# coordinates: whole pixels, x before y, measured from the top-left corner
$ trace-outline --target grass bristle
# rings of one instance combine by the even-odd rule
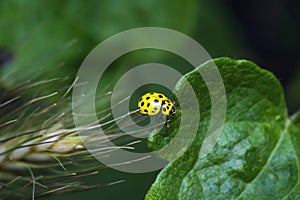
[[[84,147],[81,140],[93,140],[93,136],[83,138],[78,136],[78,127],[74,128],[70,93],[77,80],[77,79],[67,86],[65,77],[61,78],[43,79],[42,74],[33,81],[27,81],[11,90],[6,90],[0,94],[0,199],[30,199],[37,197],[70,192],[88,190],[116,184],[123,181],[109,182],[104,185],[86,185],[80,179],[85,176],[91,176],[97,174],[99,170],[104,170],[107,166],[102,165],[90,155]],[[110,114],[110,108],[106,108],[98,113],[100,122],[106,123],[110,127],[106,129],[107,133],[113,132],[114,134],[108,137],[112,139],[123,137],[123,133],[115,134],[119,132],[114,120],[108,121]],[[97,153],[109,155],[109,152],[117,150],[118,148],[105,145],[107,138],[102,139],[98,137],[94,141],[104,144],[102,149],[97,149]],[[119,148],[132,149],[134,144],[139,141],[135,141],[119,147]],[[98,126],[96,121],[95,124],[90,124],[80,128],[87,129],[92,129]],[[110,95],[111,91],[99,95],[98,99],[104,98]],[[53,90],[58,85],[66,85],[62,88]],[[126,164],[128,163],[115,163],[117,165]],[[130,125],[125,122],[124,126]]]

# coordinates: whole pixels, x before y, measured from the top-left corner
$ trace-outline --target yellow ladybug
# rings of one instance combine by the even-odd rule
[[[156,115],[161,112],[163,115],[167,115],[174,114],[176,110],[175,109],[174,105],[171,100],[170,100],[164,95],[160,93],[152,92],[144,94],[139,100],[138,103],[139,112],[142,114],[147,115]]]

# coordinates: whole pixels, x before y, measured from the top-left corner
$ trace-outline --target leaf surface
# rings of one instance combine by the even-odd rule
[[[300,194],[299,184],[300,136],[300,118],[297,114],[289,121],[282,88],[276,77],[269,72],[260,68],[253,63],[245,60],[235,60],[228,58],[218,58],[213,61],[217,66],[224,82],[227,99],[227,111],[224,126],[215,146],[203,159],[198,156],[210,121],[211,113],[210,96],[206,85],[197,70],[188,73],[178,83],[174,91],[175,95],[183,93],[187,83],[191,84],[198,98],[201,118],[199,124],[197,134],[192,144],[186,152],[163,169],[150,189],[146,196],[146,200],[163,199],[279,199],[285,198],[290,199],[298,199]],[[180,110],[176,116],[171,118],[170,127],[158,132],[153,132],[148,141],[149,147],[153,150],[157,150],[168,144],[175,135],[180,123]],[[199,67],[208,67],[212,60]],[[185,95],[188,102],[189,96]]]

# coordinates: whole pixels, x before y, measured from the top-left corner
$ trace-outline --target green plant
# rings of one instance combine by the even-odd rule
[[[78,137],[78,129],[90,128],[91,124],[81,127],[74,127],[71,100],[69,94],[77,79],[71,85],[67,86],[67,78],[56,78],[43,80],[43,74],[36,79],[23,83],[11,90],[1,91],[0,97],[0,199],[28,199],[38,197],[77,191],[89,190],[121,182],[122,180],[102,182],[97,185],[91,185],[85,184],[82,180],[83,177],[96,174],[107,167],[96,161],[84,147],[83,142],[89,140],[102,144],[103,148],[96,149],[97,153],[105,155],[110,151],[105,138],[100,139],[93,136]],[[105,110],[98,115],[101,125],[101,120],[108,123],[107,118],[109,110]],[[111,136],[110,139],[118,138],[123,135],[118,133]],[[59,85],[64,85],[66,86],[56,91],[52,91]],[[98,98],[99,101],[111,94],[107,93]],[[113,131],[114,127],[108,130]],[[113,120],[109,122],[113,125]],[[33,96],[27,94],[34,94]]]
[[[209,124],[211,115],[211,109],[210,96],[206,85],[197,70],[187,73],[177,84],[174,91],[175,95],[183,93],[188,80],[192,86],[199,100],[200,112],[201,117],[196,137],[192,144],[183,155],[170,162],[168,166],[163,169],[150,189],[145,198],[150,200],[165,199],[298,199],[300,195],[299,173],[300,147],[300,115],[288,116],[281,85],[274,75],[251,62],[243,60],[235,60],[228,58],[219,58],[205,63],[202,67],[208,67],[213,62],[217,65],[225,85],[227,100],[227,113],[223,130],[216,144],[206,157],[199,159],[199,152]],[[72,123],[71,100],[68,94],[76,83],[56,91],[49,92],[53,85],[64,85],[65,79],[47,79],[40,81],[44,76],[41,76],[31,82],[24,83],[10,91],[1,92],[0,115],[0,126],[1,130],[0,141],[0,199],[23,198],[29,198],[97,188],[104,185],[86,185],[81,181],[82,176],[93,175],[107,167],[97,164],[84,148],[81,141],[77,135],[77,130]],[[158,132],[153,131],[148,140],[148,146],[153,150],[157,150],[168,144],[176,134],[177,129],[180,124],[180,108],[175,116],[171,116],[169,126]],[[108,120],[106,111],[97,116],[104,121]],[[109,155],[106,147],[98,152]],[[29,94],[34,94],[33,99],[28,99]],[[102,98],[111,94],[107,92]],[[123,136],[116,134],[116,138]],[[80,138],[84,140],[94,138]],[[105,144],[105,140],[99,142]]]
[[[192,85],[198,97],[201,117],[196,138],[186,152],[162,170],[146,196],[146,200],[169,199],[295,199],[300,199],[300,167],[300,116],[298,112],[289,119],[281,85],[275,76],[269,72],[260,68],[253,63],[245,60],[235,60],[227,58],[219,58],[204,64],[200,67],[208,67],[211,62],[215,62],[222,76],[226,90],[227,102],[227,113],[224,126],[216,144],[206,157],[199,159],[199,152],[208,127],[211,115],[209,94],[206,86],[197,69],[188,73],[177,83],[174,93],[179,94],[183,92],[187,81]],[[168,144],[175,134],[180,122],[179,117],[174,117],[169,129],[164,129],[159,132],[153,132],[148,142],[151,150],[157,150]]]

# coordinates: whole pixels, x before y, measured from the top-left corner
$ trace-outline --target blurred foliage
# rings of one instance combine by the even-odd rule
[[[99,43],[108,37],[128,29],[144,26],[161,26],[175,29],[183,32],[190,33],[195,25],[197,19],[195,10],[194,1],[187,1],[183,4],[175,3],[170,4],[166,2],[164,3],[157,0],[149,2],[131,1],[126,2],[118,0],[116,1],[99,1],[93,0],[75,3],[72,1],[55,1],[47,0],[42,3],[39,1],[26,2],[21,0],[19,1],[1,1],[0,6],[1,26],[0,39],[0,46],[13,52],[14,59],[4,69],[3,74],[15,72],[15,80],[6,80],[4,84],[9,86],[22,77],[26,75],[31,75],[42,66],[47,68],[64,63],[64,67],[58,72],[58,75],[73,75],[88,52]],[[152,13],[155,9],[155,15]]]
[[[204,1],[200,4],[194,0],[173,2],[155,0],[150,2],[140,1],[110,1],[106,0],[102,1],[90,0],[83,3],[67,1],[53,1],[47,0],[42,3],[38,1],[25,2],[21,0],[15,1],[1,1],[0,6],[1,27],[0,38],[0,47],[13,53],[13,62],[7,63],[1,74],[14,73],[14,80],[3,80],[2,85],[10,86],[26,75],[33,76],[35,72],[41,68],[49,68],[64,63],[64,66],[57,72],[58,76],[74,76],[80,64],[89,51],[102,41],[111,36],[125,30],[138,27],[151,26],[157,26],[169,28],[185,33],[191,36],[195,36],[202,45],[211,53],[215,56],[223,54],[229,55],[242,56],[243,54],[242,42],[238,33],[238,27],[233,18],[225,9]],[[144,60],[145,54],[142,57],[132,56],[131,59]]]

